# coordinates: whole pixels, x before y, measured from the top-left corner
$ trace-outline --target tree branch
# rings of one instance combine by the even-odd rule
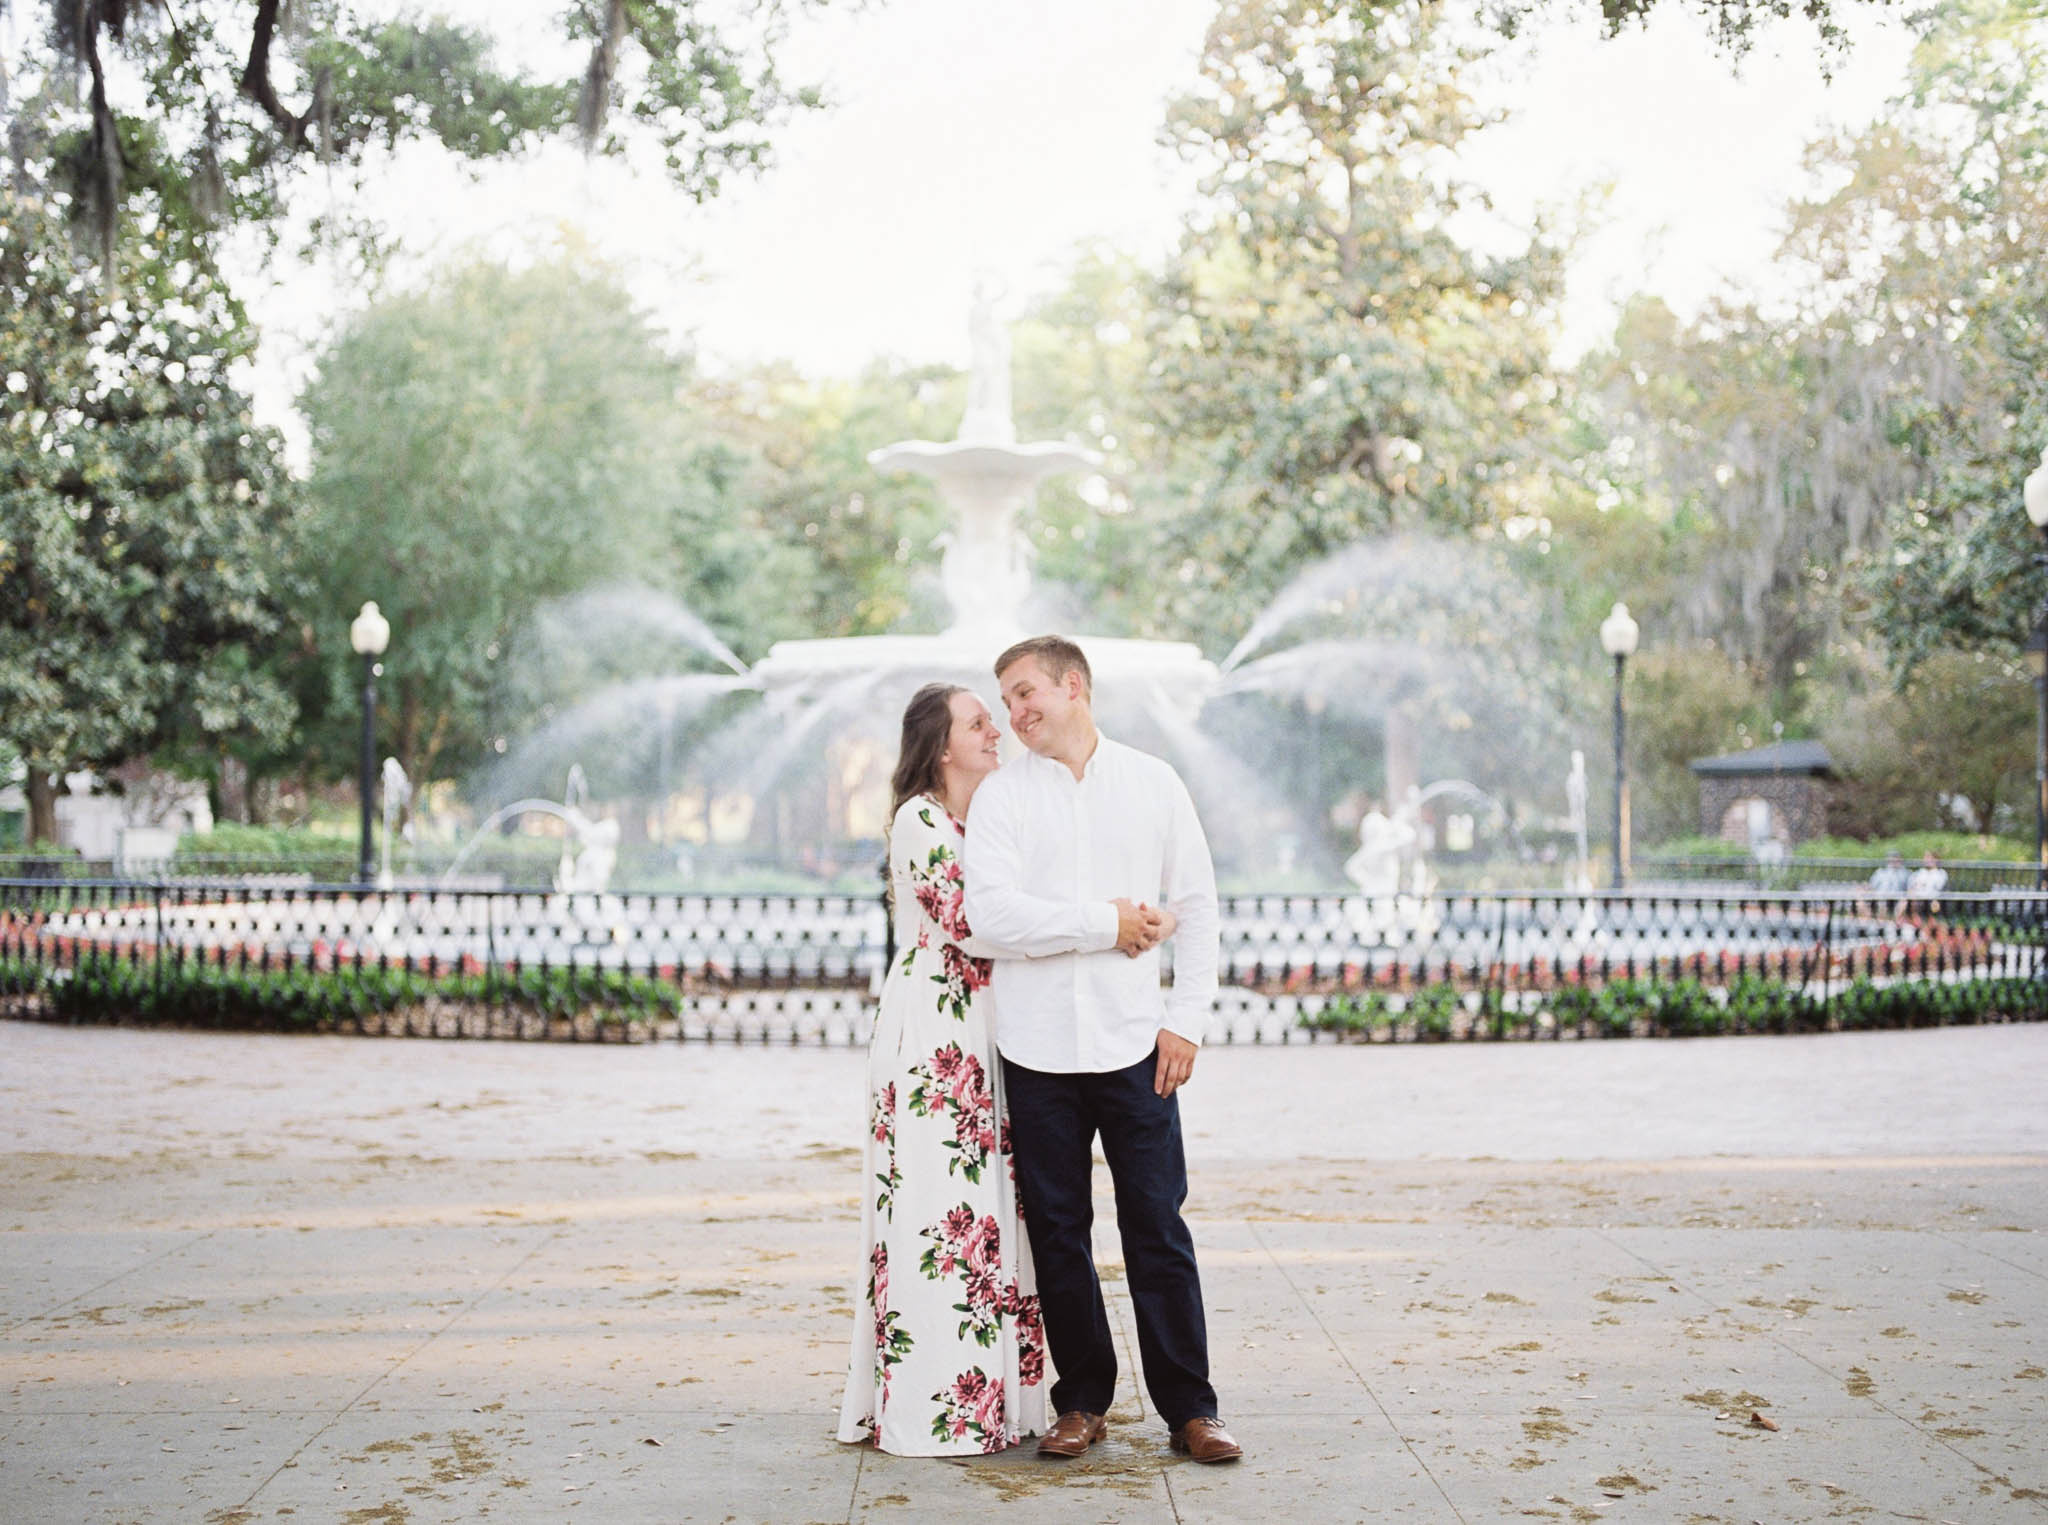
[[[258,106],[278,126],[290,148],[295,151],[304,146],[307,130],[320,104],[317,90],[315,104],[305,114],[293,114],[280,100],[270,79],[270,56],[283,0],[259,0],[249,55],[238,84],[239,92]]]

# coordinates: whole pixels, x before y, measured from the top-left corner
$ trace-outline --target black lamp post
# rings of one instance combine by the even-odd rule
[[[383,670],[378,660],[389,645],[390,627],[375,602],[366,602],[350,627],[350,646],[363,661],[363,699],[359,781],[360,837],[357,883],[366,886],[374,882],[372,813],[376,774],[374,729],[376,697],[376,680]]]
[[[1625,603],[1617,602],[1598,630],[1602,648],[1613,659],[1615,679],[1614,700],[1614,770],[1615,778],[1612,886],[1619,891],[1625,884],[1629,822],[1625,760],[1625,726],[1624,681],[1626,661],[1636,649],[1640,631],[1637,622],[1630,616]]]
[[[2048,889],[2048,604],[2044,604],[2026,648],[2027,659],[2035,684],[2037,702],[2036,777],[2036,890]],[[2034,556],[2035,567],[2048,570],[2048,450],[2044,450],[2041,462],[2025,480],[2023,489],[2024,507],[2030,522],[2044,535],[2044,549]]]

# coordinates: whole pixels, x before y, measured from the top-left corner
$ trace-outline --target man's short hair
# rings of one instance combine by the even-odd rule
[[[1084,695],[1092,698],[1092,673],[1087,659],[1080,646],[1070,639],[1056,634],[1049,634],[1018,641],[999,655],[994,664],[994,671],[997,678],[1013,664],[1028,657],[1036,659],[1048,677],[1056,683],[1063,682],[1069,672],[1078,672],[1081,676]]]

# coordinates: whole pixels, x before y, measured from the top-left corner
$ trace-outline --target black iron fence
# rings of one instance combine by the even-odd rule
[[[635,1041],[663,1037],[864,1042],[886,961],[884,912],[874,896],[797,895],[575,894],[505,890],[374,891],[297,885],[0,880],[0,1014],[47,1019],[461,1036],[559,1037]],[[1212,1017],[1211,1041],[1522,1039],[1820,1029],[2048,1017],[2048,897],[2024,891],[1918,900],[1851,892],[1490,893],[1420,897],[1236,896],[1223,901],[1222,988]]]

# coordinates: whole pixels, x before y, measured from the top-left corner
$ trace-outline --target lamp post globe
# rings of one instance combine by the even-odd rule
[[[1617,601],[1599,627],[1599,637],[1603,651],[1613,660],[1615,680],[1613,718],[1614,773],[1615,781],[1611,883],[1617,892],[1625,886],[1629,821],[1625,756],[1625,724],[1624,681],[1626,662],[1636,649],[1640,632],[1625,603]]]
[[[350,638],[352,649],[359,655],[372,658],[380,657],[388,647],[390,627],[375,601],[366,601],[350,626]]]
[[[364,603],[349,628],[351,649],[362,659],[362,725],[360,743],[359,776],[360,829],[357,883],[366,886],[373,881],[373,796],[376,775],[375,736],[376,679],[382,671],[379,661],[389,644],[390,626],[374,600]]]
[[[1629,613],[1626,603],[1617,601],[1599,627],[1600,642],[1608,656],[1621,660],[1633,655],[1639,640],[1639,626]]]

